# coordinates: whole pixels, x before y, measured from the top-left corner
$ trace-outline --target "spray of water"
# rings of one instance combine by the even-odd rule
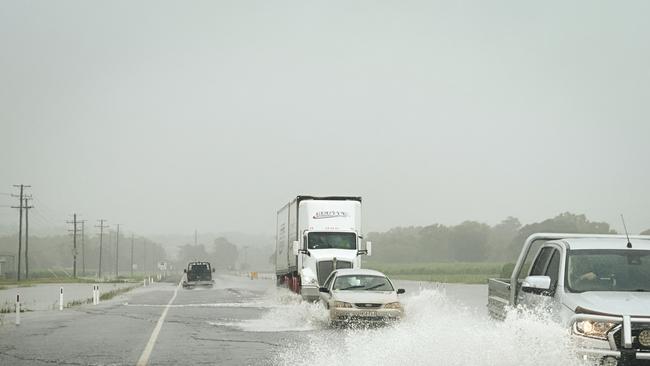
[[[468,308],[446,296],[442,289],[422,289],[417,295],[404,299],[407,317],[401,322],[392,326],[366,329],[329,329],[305,334],[304,340],[279,350],[272,362],[277,365],[402,365],[502,365],[506,366],[547,365],[582,365],[581,361],[572,353],[567,330],[552,321],[549,313],[542,311],[512,311],[504,322],[495,321],[488,318],[485,309]],[[294,321],[307,317],[306,312],[317,310],[310,307],[299,309]],[[279,320],[274,326],[283,326]],[[299,308],[305,305],[297,304]]]
[[[314,303],[304,302],[301,297],[285,289],[277,289],[273,288],[267,294],[264,300],[256,303],[256,307],[265,307],[269,309],[261,318],[231,321],[222,321],[210,322],[209,324],[216,326],[223,326],[230,327],[245,331],[254,332],[286,332],[295,331],[300,332],[317,330],[326,327],[328,323],[328,313],[320,304]]]

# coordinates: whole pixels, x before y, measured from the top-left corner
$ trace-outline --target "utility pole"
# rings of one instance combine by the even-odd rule
[[[133,277],[133,270],[134,262],[133,263],[134,256],[133,258],[134,250],[134,235],[132,232],[131,241],[131,267],[130,274],[131,272],[131,277]]]
[[[98,220],[100,224],[95,226],[95,227],[100,229],[100,238],[99,257],[98,274],[98,278],[101,278],[102,264],[102,257],[103,237],[103,232],[105,228],[108,228],[108,226],[103,224],[108,220],[103,219],[99,219],[101,220]]]
[[[147,249],[146,251],[147,244],[146,240],[143,240],[143,272],[146,277],[146,259]]]
[[[28,252],[29,232],[29,224],[28,215],[29,209],[33,208],[33,206],[29,206],[28,201],[28,200],[32,198],[30,197],[25,196],[24,200],[25,218],[25,279],[29,278]]]
[[[82,262],[82,276],[86,276],[85,261],[85,224],[86,220],[80,220],[79,223],[81,223],[81,242]]]
[[[77,217],[77,213],[73,214],[73,221],[67,221],[68,224],[72,224],[73,226],[72,232],[73,238],[73,278],[77,278],[77,247],[76,243],[77,233],[77,223],[78,225]]]
[[[18,252],[17,275],[17,281],[20,281],[21,277],[21,265],[22,243],[22,224],[23,202],[23,196],[24,188],[32,187],[28,185],[19,184],[21,185],[14,185],[14,187],[20,188],[20,192],[19,196],[13,194],[12,197],[19,197],[19,207],[13,206],[11,208],[19,208],[19,223],[18,246]]]
[[[194,239],[194,244],[196,247],[197,243],[197,231],[195,228]]]
[[[116,241],[116,254],[115,261],[115,277],[118,278],[119,276],[119,234],[120,224],[117,224]]]

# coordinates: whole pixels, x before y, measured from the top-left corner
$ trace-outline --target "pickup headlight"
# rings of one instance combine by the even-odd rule
[[[574,333],[583,336],[598,339],[607,340],[607,333],[618,324],[614,323],[588,320],[583,320],[575,323],[573,329]]]
[[[352,304],[345,302],[339,301],[335,301],[334,303],[334,307],[337,308],[352,308]]]
[[[400,303],[398,302],[393,302],[384,305],[384,309],[402,309],[402,307]]]

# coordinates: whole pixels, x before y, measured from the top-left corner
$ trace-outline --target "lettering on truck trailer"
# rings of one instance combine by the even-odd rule
[[[313,219],[324,219],[340,217],[348,217],[347,213],[343,211],[319,211],[314,214]]]

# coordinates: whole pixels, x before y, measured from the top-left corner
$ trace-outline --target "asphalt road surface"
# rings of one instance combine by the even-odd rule
[[[172,283],[158,283],[145,288],[140,288],[95,306],[88,304],[59,311],[52,310],[23,313],[20,326],[14,324],[15,314],[4,314],[0,328],[0,365],[202,365],[258,365],[293,364],[291,352],[319,339],[326,339],[330,347],[342,346],[339,334],[344,331],[328,328],[326,312],[319,305],[301,302],[299,298],[283,289],[276,289],[273,280],[265,279],[254,280],[230,275],[218,275],[215,288],[185,290]],[[450,285],[447,290],[471,307],[482,307],[485,300],[485,286]],[[399,287],[407,287],[407,295],[418,292],[418,283],[402,282]],[[296,359],[296,364],[304,363]]]

